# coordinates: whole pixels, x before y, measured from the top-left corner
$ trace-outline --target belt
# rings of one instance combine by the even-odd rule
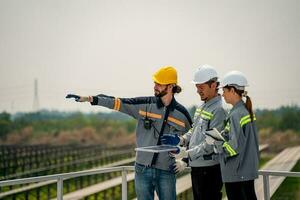
[[[149,165],[144,165],[136,162],[135,164],[141,167],[149,168],[153,166]]]

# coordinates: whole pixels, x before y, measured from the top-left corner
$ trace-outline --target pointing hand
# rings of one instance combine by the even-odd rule
[[[82,102],[81,99],[82,98],[78,95],[73,94],[69,94],[65,97],[68,98],[74,98],[76,102]]]

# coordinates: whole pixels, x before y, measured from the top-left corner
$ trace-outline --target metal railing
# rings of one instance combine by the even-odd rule
[[[264,196],[264,200],[270,200],[270,192],[269,177],[271,176],[275,176],[292,177],[300,177],[300,172],[289,172],[279,171],[263,170],[259,170],[259,175],[262,175],[263,177]]]
[[[114,167],[97,169],[81,171],[77,172],[66,173],[51,175],[37,177],[18,179],[12,180],[0,181],[0,187],[5,186],[9,186],[21,184],[34,183],[45,181],[56,180],[57,182],[57,199],[59,200],[63,200],[63,181],[67,179],[79,177],[84,176],[113,172],[117,172],[121,171],[122,173],[122,200],[127,200],[127,173],[128,171],[132,171],[134,170],[134,166],[121,166],[119,167]]]
[[[37,177],[18,179],[12,180],[0,181],[0,187],[5,186],[9,186],[21,184],[34,183],[43,181],[56,180],[57,182],[57,200],[63,200],[63,181],[67,179],[90,175],[100,174],[112,172],[117,172],[122,171],[122,200],[127,200],[127,171],[134,171],[134,166],[121,166],[119,167],[114,167],[97,169],[81,171],[77,172],[66,173],[44,176]],[[270,200],[270,196],[269,177],[272,176],[296,177],[300,177],[300,172],[291,172],[275,171],[263,170],[259,170],[259,175],[263,175],[264,195],[264,200]],[[185,169],[190,171],[190,168]]]

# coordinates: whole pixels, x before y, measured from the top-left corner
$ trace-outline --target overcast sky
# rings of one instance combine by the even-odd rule
[[[34,78],[38,79],[39,108],[62,110],[98,111],[102,109],[64,99],[65,95],[70,92],[86,95],[105,94],[122,97],[153,95],[153,82],[150,76],[162,65],[173,65],[178,71],[180,84],[183,88],[183,92],[177,96],[178,101],[188,106],[201,104],[194,85],[190,83],[197,67],[203,64],[210,64],[217,69],[221,77],[230,70],[240,70],[246,75],[250,84],[249,93],[255,108],[276,108],[282,105],[300,104],[300,86],[299,82],[300,68],[300,0],[177,0],[31,0],[0,0],[0,111],[16,112],[21,111],[31,111],[33,107],[34,89]]]

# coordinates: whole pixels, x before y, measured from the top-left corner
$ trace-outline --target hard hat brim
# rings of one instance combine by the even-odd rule
[[[179,84],[175,81],[167,82],[162,82],[158,80],[155,76],[152,76],[152,80],[156,83],[157,83],[161,85],[175,84]]]
[[[226,85],[220,84],[219,88],[223,88],[227,86],[235,87],[236,89],[241,90],[245,90],[245,87],[248,87],[250,85],[241,86],[237,85],[233,85],[227,84]]]
[[[190,81],[190,83],[195,84],[202,84],[206,82],[202,82]]]
[[[211,80],[213,79],[211,79],[207,81],[198,82],[200,81],[193,81],[195,80],[191,81],[189,81],[193,84],[202,84],[207,82]],[[219,82],[219,79],[217,79],[216,82]]]
[[[161,84],[163,84],[155,78],[155,76],[152,76],[152,80],[156,83]]]

